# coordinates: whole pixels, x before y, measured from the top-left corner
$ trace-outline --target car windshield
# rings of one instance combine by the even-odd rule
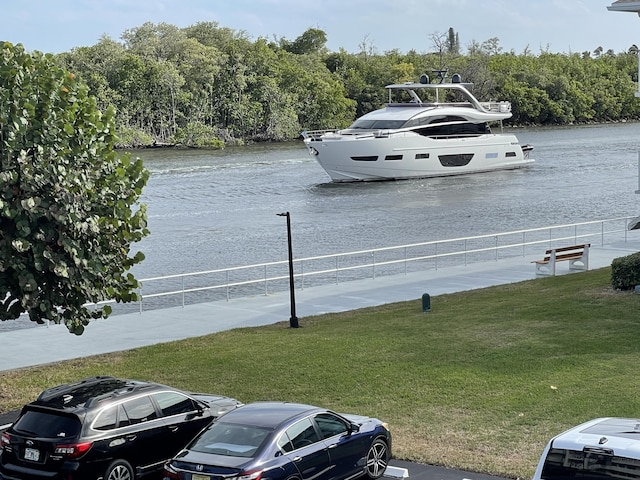
[[[73,438],[79,435],[81,427],[80,421],[76,417],[65,415],[59,415],[50,413],[31,410],[27,410],[13,425],[13,430],[17,433],[45,438]]]
[[[253,426],[248,426],[223,423],[214,423],[211,427],[206,430],[198,437],[194,441],[190,447],[190,450],[204,453],[238,457],[252,457],[259,448],[270,432],[270,430]]]

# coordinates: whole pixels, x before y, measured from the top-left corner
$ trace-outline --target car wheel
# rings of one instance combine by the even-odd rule
[[[104,480],[134,480],[134,472],[132,467],[127,461],[123,460],[116,460],[110,464],[106,471],[104,476]]]
[[[366,462],[365,473],[368,478],[374,480],[380,478],[384,473],[388,464],[390,453],[386,442],[380,438],[376,438],[371,445],[367,455]]]

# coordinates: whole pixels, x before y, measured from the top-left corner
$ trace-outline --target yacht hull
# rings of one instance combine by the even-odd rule
[[[343,135],[339,133],[325,133],[319,136],[306,137],[304,141],[311,156],[315,158],[334,182],[377,181],[400,179],[438,177],[520,168],[535,162],[528,158],[528,150],[524,151],[515,136],[510,134],[487,134],[465,137],[427,137],[408,130],[383,136],[369,135]]]

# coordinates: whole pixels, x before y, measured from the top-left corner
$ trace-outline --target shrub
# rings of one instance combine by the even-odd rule
[[[149,147],[154,145],[154,141],[152,136],[140,129],[132,127],[121,126],[117,132],[117,138],[115,144],[115,148],[134,148]]]
[[[635,288],[636,285],[640,285],[640,252],[638,252],[627,256],[616,258],[612,261],[612,265],[611,282],[614,289],[625,290],[629,290]]]
[[[215,128],[204,124],[201,122],[191,122],[183,128],[179,128],[174,136],[173,140],[176,144],[188,147],[224,148],[225,144],[224,141],[217,137]]]

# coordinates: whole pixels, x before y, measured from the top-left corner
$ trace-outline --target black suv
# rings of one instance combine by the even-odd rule
[[[0,479],[7,480],[97,480],[130,480],[161,469],[164,462],[176,454],[201,430],[222,414],[242,404],[232,398],[203,394],[193,394],[155,383],[99,376],[45,390],[35,401],[25,405],[15,423],[0,436]]]

